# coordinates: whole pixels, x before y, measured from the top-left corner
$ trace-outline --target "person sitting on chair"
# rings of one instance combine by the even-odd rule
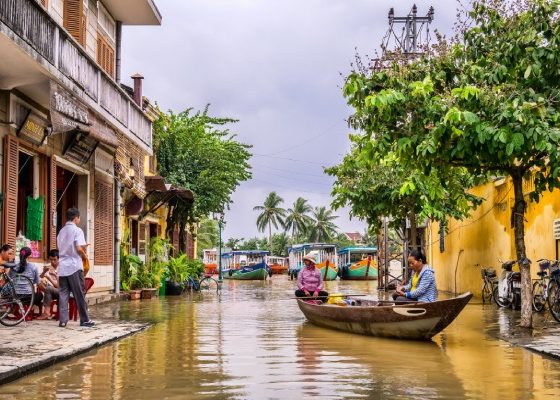
[[[303,259],[305,266],[299,273],[297,279],[297,284],[298,288],[295,292],[296,297],[306,297],[309,299],[315,299],[324,302],[328,301],[328,292],[323,290],[323,279],[320,270],[316,268],[314,256],[312,254],[308,254],[303,257]]]
[[[20,250],[19,264],[18,262],[15,267],[10,270],[10,274],[15,283],[15,292],[21,298],[22,303],[31,307],[36,306],[41,308],[43,297],[42,293],[37,291],[37,286],[39,283],[39,274],[35,265],[26,260],[32,255],[32,250],[28,247],[22,247]],[[27,282],[21,279],[17,280],[17,275],[25,276],[30,279],[33,284],[33,289],[27,283]],[[34,290],[33,304],[29,304],[31,298]]]
[[[397,286],[397,289],[392,298],[396,301],[408,301],[431,302],[436,301],[438,296],[436,283],[433,269],[427,264],[425,255],[420,250],[412,250],[408,258],[408,262],[413,271],[408,283],[403,286]]]
[[[44,294],[43,301],[43,314],[36,319],[50,319],[49,310],[53,299],[59,299],[58,271],[57,270],[59,262],[59,254],[58,250],[54,249],[49,251],[49,257],[50,265],[43,266],[43,271],[40,276],[41,280],[40,287]]]

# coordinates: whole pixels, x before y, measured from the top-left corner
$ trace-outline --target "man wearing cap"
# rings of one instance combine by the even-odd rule
[[[297,279],[297,284],[298,288],[295,292],[296,297],[305,297],[312,298],[326,302],[328,299],[328,292],[323,290],[323,280],[321,272],[315,267],[315,259],[312,254],[308,253],[303,258],[305,266],[299,273]]]

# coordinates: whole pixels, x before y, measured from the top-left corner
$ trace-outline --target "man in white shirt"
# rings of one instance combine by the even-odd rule
[[[85,297],[83,267],[83,260],[87,258],[87,246],[82,229],[77,226],[80,222],[80,214],[78,208],[70,208],[67,212],[67,221],[65,225],[58,234],[57,241],[57,245],[59,252],[59,264],[58,268],[59,284],[59,327],[66,327],[69,317],[69,294],[72,293],[76,302],[80,318],[80,326],[92,327],[96,324],[89,319],[87,304]]]

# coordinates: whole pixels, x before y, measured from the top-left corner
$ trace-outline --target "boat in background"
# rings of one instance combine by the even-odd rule
[[[222,275],[224,279],[247,280],[265,280],[271,275],[271,271],[265,259],[269,252],[261,250],[239,250],[225,253],[222,254]]]
[[[218,266],[217,264],[218,258],[217,251],[214,247],[213,249],[204,249],[203,252],[203,261],[205,268],[205,275],[213,275],[217,273]]]
[[[288,260],[286,257],[272,256],[267,256],[266,261],[271,270],[272,274],[283,274],[287,272],[288,270]]]
[[[299,272],[304,266],[303,259],[304,256],[309,253],[315,257],[316,268],[320,270],[325,281],[335,280],[338,274],[338,267],[336,261],[336,246],[332,244],[320,243],[307,243],[294,245],[289,248],[289,263],[288,274],[291,279],[296,279]]]
[[[347,247],[338,251],[338,255],[339,275],[341,279],[348,280],[376,280],[378,276],[377,251],[377,247]]]
[[[296,300],[300,309],[308,320],[315,325],[353,333],[382,337],[405,339],[428,340],[448,326],[454,320],[467,304],[472,297],[472,293],[468,292],[455,298],[429,302],[403,303],[399,304],[389,301],[360,300],[349,297],[351,306],[346,302],[342,302],[343,305],[319,304],[315,301]]]

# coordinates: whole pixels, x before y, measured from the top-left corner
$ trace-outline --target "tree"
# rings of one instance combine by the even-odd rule
[[[204,218],[199,223],[196,235],[197,241],[197,249],[198,257],[202,258],[204,249],[208,249],[217,247],[219,240],[219,235],[218,230],[217,221],[208,218]]]
[[[543,191],[560,187],[560,132],[558,128],[560,83],[557,72],[560,66],[560,40],[559,1],[534,0],[516,3],[478,0],[468,14],[472,23],[459,33],[461,41],[448,46],[440,42],[436,53],[413,63],[396,64],[389,70],[377,71],[368,76],[358,73],[349,75],[344,91],[349,103],[356,111],[352,118],[352,124],[366,133],[369,141],[367,151],[369,158],[393,150],[402,165],[431,174],[432,168],[443,169],[464,168],[475,174],[488,173],[512,177],[514,191],[514,202],[511,221],[514,229],[516,257],[522,273],[522,303],[521,326],[532,327],[530,263],[526,256],[524,236],[524,217],[527,206],[523,191],[523,179],[534,179],[535,190],[529,194],[530,201],[538,201]]]
[[[312,220],[309,214],[313,210],[312,206],[308,204],[306,199],[300,197],[295,200],[293,207],[286,210],[286,215],[284,223],[284,227],[287,231],[291,231],[292,236],[296,241],[299,236],[305,233]]]
[[[310,242],[327,242],[333,239],[336,235],[337,226],[332,222],[339,216],[333,215],[333,211],[323,206],[319,207],[315,207],[312,213],[312,217],[313,221],[308,230],[309,238]]]
[[[339,250],[344,248],[347,247],[355,246],[355,243],[351,240],[343,233],[337,233],[335,237],[334,238],[334,243]]]
[[[287,257],[288,255],[288,250],[290,238],[288,237],[286,233],[282,232],[283,233],[277,233],[273,234],[272,238],[273,246],[273,251],[271,255]]]
[[[225,242],[224,246],[233,250],[235,250],[239,249],[242,244],[244,240],[244,238],[230,238]]]
[[[160,112],[159,117],[154,123],[153,130],[154,151],[158,164],[158,171],[167,182],[179,187],[187,188],[194,192],[194,202],[191,206],[179,201],[170,205],[168,220],[168,235],[177,225],[182,234],[187,223],[193,224],[213,212],[222,212],[231,201],[231,195],[240,183],[249,179],[251,175],[248,161],[251,156],[249,150],[251,146],[238,142],[225,126],[237,122],[229,118],[217,118],[208,116],[208,105],[204,111],[193,113],[191,108],[177,114],[172,112],[166,113]]]
[[[273,191],[267,196],[263,205],[254,207],[254,211],[262,211],[257,218],[257,227],[260,232],[264,232],[268,226],[269,236],[269,249],[272,255],[272,225],[278,230],[278,224],[283,225],[283,218],[286,212],[283,208],[278,206],[284,201],[277,193]]]

